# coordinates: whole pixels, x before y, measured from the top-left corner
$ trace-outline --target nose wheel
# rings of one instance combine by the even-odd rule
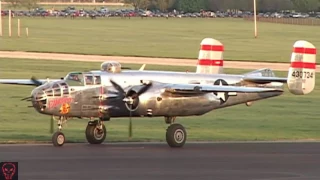
[[[62,146],[65,142],[65,136],[62,132],[58,131],[54,133],[52,137],[52,142],[54,146]]]
[[[62,124],[66,122],[66,118],[63,117],[59,117],[57,125],[58,125],[58,131],[53,134],[52,138],[52,142],[54,146],[59,147],[64,145],[65,141],[65,137],[64,133],[60,132],[62,131]]]

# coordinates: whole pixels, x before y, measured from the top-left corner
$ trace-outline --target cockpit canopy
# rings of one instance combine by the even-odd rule
[[[121,64],[119,62],[113,61],[105,61],[107,62],[103,62],[101,65],[101,70],[106,72],[115,73],[120,73],[121,71]]]
[[[89,72],[84,73],[82,72],[70,72],[65,78],[66,83],[71,86],[80,86],[97,85],[101,85],[101,76],[100,74],[96,74]]]

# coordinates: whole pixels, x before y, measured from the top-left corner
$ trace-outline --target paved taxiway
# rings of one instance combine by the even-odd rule
[[[163,58],[139,57],[134,57],[112,56],[90,55],[69,54],[55,53],[38,53],[32,52],[10,51],[0,51],[0,58],[15,58],[38,59],[56,60],[69,61],[77,61],[96,62],[100,62],[112,60],[113,61],[117,61],[121,63],[140,64],[168,65],[177,66],[196,66],[197,62],[197,59],[185,59]],[[254,69],[269,68],[273,70],[283,71],[287,71],[290,66],[289,58],[287,63],[276,63],[256,62],[236,61],[232,61],[224,60],[224,68],[243,69],[253,70]],[[315,72],[320,72],[320,67],[318,64]]]
[[[118,143],[97,145],[79,144],[65,144],[65,146],[57,148],[51,145],[0,145],[0,157],[1,161],[19,161],[19,173],[20,179],[40,180],[49,179],[82,179],[125,180],[170,180],[168,179],[197,180],[203,179],[212,180],[306,180],[315,180],[320,178],[320,143],[210,143],[204,143],[198,144],[187,142],[183,149],[173,149],[168,147],[166,143],[147,143],[143,144],[137,143],[130,144],[126,143],[116,144]]]

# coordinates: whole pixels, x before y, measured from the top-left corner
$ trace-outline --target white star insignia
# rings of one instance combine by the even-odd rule
[[[226,99],[225,93],[223,92],[217,92],[217,97],[221,99],[223,101],[227,100]],[[222,86],[222,81],[220,81],[219,86]]]

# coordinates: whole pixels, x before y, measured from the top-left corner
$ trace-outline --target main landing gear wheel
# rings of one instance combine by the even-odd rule
[[[52,142],[54,146],[62,146],[65,142],[65,137],[63,133],[59,131],[58,131],[54,133],[52,137]]]
[[[105,140],[107,132],[106,128],[104,124],[88,124],[85,132],[87,141],[91,144],[101,144]]]
[[[181,147],[185,144],[187,136],[186,130],[185,129],[182,125],[178,124],[172,124],[167,128],[166,137],[167,144],[171,147]]]

